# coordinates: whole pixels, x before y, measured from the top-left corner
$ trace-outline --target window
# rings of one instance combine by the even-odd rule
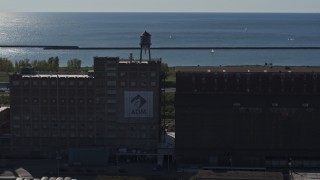
[[[130,83],[132,87],[136,86],[136,82],[132,82]]]
[[[126,87],[126,83],[124,82],[120,82],[120,86],[124,87],[125,85]]]
[[[192,79],[192,83],[195,83],[196,81],[196,79],[193,75]]]
[[[154,87],[156,86],[156,82],[151,82],[151,86]]]
[[[14,125],[13,128],[15,129],[19,129],[20,127],[20,125]]]
[[[78,84],[79,86],[83,86],[84,84],[84,82],[83,81],[79,81]]]
[[[78,99],[79,103],[79,104],[83,104],[84,102],[84,101],[82,98]]]
[[[25,86],[29,85],[29,81],[28,80],[24,80],[23,82]]]
[[[146,78],[147,76],[148,75],[144,72],[141,72],[140,75],[141,78]]]
[[[140,83],[141,87],[146,87],[147,85],[147,83],[146,82],[142,82]]]
[[[234,102],[233,105],[233,106],[238,107],[242,105],[238,102]]]
[[[64,104],[65,103],[65,99],[61,98],[63,99],[60,99],[61,104]]]
[[[70,104],[74,104],[75,103],[75,99],[73,98],[72,98],[69,100]]]
[[[116,81],[108,81],[107,84],[107,86],[112,87],[116,86]]]
[[[109,99],[108,98],[107,103],[112,104],[116,103],[116,100],[114,99]]]
[[[204,77],[202,77],[202,83],[206,83],[206,78]],[[226,80],[225,79],[225,81],[226,81]]]
[[[12,81],[12,85],[14,86],[18,86],[19,85],[19,81]]]
[[[120,77],[125,77],[126,76],[126,72],[120,72]]]
[[[27,98],[25,98],[24,100],[24,104],[25,102],[26,104],[29,103],[29,99]]]
[[[42,103],[45,104],[47,103],[47,99],[43,98],[45,99],[42,99]]]
[[[108,109],[107,112],[112,114],[113,113],[117,112],[116,111],[115,109]]]
[[[116,75],[116,73],[114,72],[107,72],[107,77],[115,77]]]
[[[115,64],[119,61],[115,60],[107,60],[106,63],[109,64]]]
[[[116,67],[106,67],[106,70],[109,71],[116,70]]]
[[[74,86],[75,82],[74,81],[70,81],[69,84],[70,86]]]
[[[56,80],[52,81],[51,80],[51,85],[54,86],[56,85]]]
[[[113,95],[116,94],[116,90],[112,89],[111,90],[107,90],[107,94],[109,95]]]
[[[137,72],[132,72],[128,75],[130,75],[130,78],[137,78]]]
[[[156,76],[156,72],[151,72],[150,75],[151,77],[155,77]]]

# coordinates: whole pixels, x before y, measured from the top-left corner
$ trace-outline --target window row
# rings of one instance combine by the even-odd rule
[[[143,87],[156,87],[157,83],[154,81],[150,82],[142,81],[144,82],[139,82],[139,83],[135,81],[128,82],[124,81],[120,81],[119,84],[120,87],[134,87],[138,86]],[[115,81],[108,81],[107,83],[107,87],[115,87],[117,86],[117,82]]]
[[[60,104],[68,104],[66,103],[73,104],[85,104],[85,103],[89,104],[93,104],[93,99],[86,99],[82,98],[78,99],[72,98],[60,98],[59,101]],[[44,98],[24,98],[23,101],[23,103],[31,103],[38,104],[36,103],[47,104],[57,104],[57,99],[55,98],[50,99]]]
[[[21,81],[17,80],[13,80],[15,81],[12,81],[12,85],[15,86],[23,85],[26,86],[32,85],[35,86],[41,85],[42,86],[57,86],[57,82],[59,85],[60,86],[93,86],[93,80],[87,81],[82,81],[64,80],[49,80],[51,81],[45,80],[25,80]]]

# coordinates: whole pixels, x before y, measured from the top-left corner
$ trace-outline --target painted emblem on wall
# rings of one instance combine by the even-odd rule
[[[125,92],[124,101],[125,101],[124,104],[125,109],[124,110],[124,116],[127,117],[153,117],[153,92],[145,91],[127,91]]]

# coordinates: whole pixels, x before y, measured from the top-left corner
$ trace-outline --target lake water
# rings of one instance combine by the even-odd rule
[[[49,45],[89,47],[139,47],[140,34],[146,30],[152,35],[152,47],[267,47],[308,47],[313,46],[320,47],[320,14],[290,14],[236,13],[0,13],[0,45]],[[251,65],[269,63],[276,65],[320,65],[320,50],[214,50],[214,54],[208,50],[152,50],[152,57],[159,57],[171,66],[188,65],[240,65],[247,64]],[[127,58],[131,52],[137,59],[139,55],[139,50],[44,50],[40,48],[0,48],[0,56],[8,58],[13,61],[24,59],[46,59],[52,56],[59,56],[61,65],[66,65],[67,60],[73,58],[81,59],[83,66],[92,66],[94,56],[118,56],[122,58]]]

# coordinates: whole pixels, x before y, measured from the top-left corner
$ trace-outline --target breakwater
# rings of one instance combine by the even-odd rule
[[[317,46],[301,47],[294,46],[290,47],[272,47],[268,46],[264,47],[221,47],[217,46],[219,47],[153,47],[149,49],[156,50],[213,50],[264,50],[320,50],[320,47]],[[139,47],[88,47],[70,46],[66,46],[36,45],[0,45],[0,48],[41,48],[45,50],[137,50],[141,48]]]

